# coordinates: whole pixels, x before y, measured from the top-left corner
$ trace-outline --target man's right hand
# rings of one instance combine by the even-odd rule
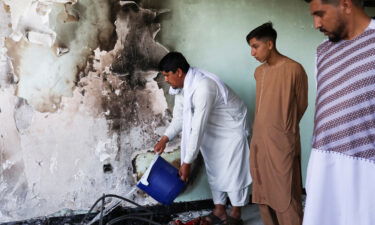
[[[160,140],[154,147],[154,152],[158,154],[162,154],[164,150],[166,147],[166,145],[169,140],[170,139],[166,136],[163,136]]]

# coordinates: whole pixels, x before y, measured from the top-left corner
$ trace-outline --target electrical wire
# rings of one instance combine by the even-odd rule
[[[99,202],[102,201],[102,204],[100,214],[101,212],[100,220],[99,224],[102,225],[103,223],[103,218],[104,202],[105,198],[107,198],[111,197],[120,199],[124,201],[132,204],[145,211],[147,211],[147,213],[137,213],[136,215],[128,216],[123,216],[118,218],[129,218],[131,217],[137,220],[141,220],[153,224],[158,225],[162,225],[153,221],[152,220],[154,214],[155,213],[145,207],[140,205],[133,201],[118,195],[112,194],[102,194],[104,195],[97,200],[95,202],[90,209],[83,219],[81,223],[83,225],[85,221],[86,221],[88,216]],[[139,215],[147,215],[151,217],[151,219],[147,219],[139,217],[136,217]],[[110,223],[112,221],[111,219]]]
[[[102,198],[102,202],[100,216],[99,225],[103,225],[103,217],[104,207],[105,201],[104,203],[105,198],[104,198]],[[103,194],[103,197],[106,195],[104,194]]]

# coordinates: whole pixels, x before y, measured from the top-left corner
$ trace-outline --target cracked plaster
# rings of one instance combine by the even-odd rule
[[[62,209],[77,210],[87,210],[95,200],[104,193],[126,195],[135,185],[131,156],[150,148],[163,132],[170,118],[164,91],[159,86],[155,67],[160,58],[167,53],[167,49],[153,40],[160,28],[156,19],[159,14],[156,10],[143,9],[134,2],[126,1],[118,3],[110,0],[90,1],[36,0],[3,1],[4,7],[0,9],[1,26],[0,39],[0,120],[2,125],[0,129],[0,222],[11,221],[49,215]],[[155,204],[153,200],[137,192],[128,197],[142,204]],[[103,168],[104,164],[110,164],[114,170],[104,173]],[[168,148],[175,149],[179,142],[173,142]]]

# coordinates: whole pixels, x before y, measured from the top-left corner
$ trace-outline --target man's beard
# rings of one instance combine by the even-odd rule
[[[340,21],[339,19],[337,28],[333,31],[331,32],[327,32],[328,31],[323,28],[320,28],[320,31],[324,33],[325,31],[327,34],[328,38],[330,42],[336,43],[344,39],[347,35],[345,29],[346,24],[341,20]]]

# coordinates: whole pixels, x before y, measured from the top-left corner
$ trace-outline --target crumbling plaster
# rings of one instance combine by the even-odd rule
[[[118,2],[113,0],[81,0],[77,1],[61,0],[3,0],[0,10],[0,150],[0,222],[17,220],[46,215],[68,208],[73,210],[88,209],[94,201],[104,193],[126,195],[135,185],[132,164],[133,156],[150,149],[163,132],[170,119],[170,114],[162,86],[157,77],[156,64],[168,50],[154,40],[160,26],[157,21],[160,12],[143,8],[131,1]],[[152,199],[139,193],[135,193],[128,197],[142,204],[156,203]],[[177,141],[169,145],[168,150],[177,149]]]

